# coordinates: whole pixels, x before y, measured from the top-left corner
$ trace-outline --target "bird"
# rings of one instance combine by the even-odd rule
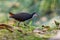
[[[19,21],[18,25],[19,27],[20,22],[24,22],[25,21],[30,19],[35,16],[37,16],[36,12],[34,12],[31,14],[23,12],[14,14],[11,12],[9,12],[10,16],[10,18],[12,18],[18,21]]]

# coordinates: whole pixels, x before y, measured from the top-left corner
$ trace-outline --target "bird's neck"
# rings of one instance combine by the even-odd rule
[[[36,13],[32,13],[32,17],[34,14]]]

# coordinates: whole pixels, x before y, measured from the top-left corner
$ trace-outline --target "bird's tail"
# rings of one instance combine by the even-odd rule
[[[9,15],[11,16],[15,15],[11,12],[9,12]]]

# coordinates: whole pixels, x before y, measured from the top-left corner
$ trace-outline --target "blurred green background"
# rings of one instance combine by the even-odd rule
[[[30,13],[37,12],[37,13],[39,16],[39,18],[36,17],[31,20],[33,20],[32,23],[34,25],[36,25],[35,22],[37,23],[40,22],[40,24],[43,23],[47,22],[47,21],[56,16],[59,15],[60,10],[60,6],[59,3],[60,5],[60,0],[0,0],[0,22],[3,22],[9,19],[9,15],[8,17],[9,12],[17,13],[22,12],[26,12]],[[49,13],[45,13],[49,11],[48,10],[54,11],[53,12],[52,14],[51,12],[51,16]],[[45,17],[45,22],[44,20]],[[3,17],[3,18],[2,19],[2,17]],[[38,20],[39,20],[39,21],[38,22]]]
[[[22,12],[26,12],[30,13],[37,12],[38,16],[39,14],[39,18],[37,17],[32,18],[32,19],[30,22],[29,20],[25,22],[29,22],[28,26],[29,25],[33,27],[30,28],[39,27],[43,24],[50,25],[50,26],[55,25],[53,23],[52,25],[49,23],[52,23],[54,19],[55,20],[56,20],[60,22],[59,19],[60,21],[59,15],[60,17],[60,0],[0,0],[0,23],[8,23],[9,19],[9,12],[11,12],[15,14],[16,13]],[[41,40],[39,39],[43,40],[40,38],[35,39],[37,38],[33,38],[35,36],[28,36],[31,37],[31,39],[30,38],[29,39],[27,35],[27,37],[23,39],[23,38],[20,39],[19,36],[15,38],[18,38],[16,39],[11,39],[10,40]],[[49,10],[53,11],[51,14],[47,13]],[[9,34],[10,36],[9,37],[14,34]],[[5,40],[9,40],[10,39],[7,39]],[[17,34],[19,34],[18,32]],[[15,33],[16,33],[16,32],[15,31]],[[15,36],[16,36],[16,35],[15,34]],[[1,40],[2,40],[2,39],[1,38]]]

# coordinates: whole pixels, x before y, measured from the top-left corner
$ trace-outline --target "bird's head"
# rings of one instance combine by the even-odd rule
[[[36,12],[35,11],[32,15],[33,17],[37,16]]]
[[[32,13],[33,18],[34,17],[38,17],[38,15],[35,11],[34,13]]]

